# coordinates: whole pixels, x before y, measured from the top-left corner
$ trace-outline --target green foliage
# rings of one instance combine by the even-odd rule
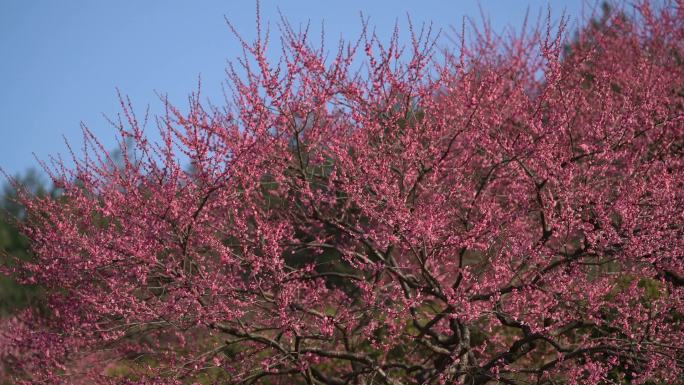
[[[6,266],[12,266],[16,260],[25,260],[30,257],[29,246],[29,240],[21,234],[19,227],[25,218],[25,210],[16,200],[17,192],[14,186],[6,182],[3,188],[0,200],[0,264]],[[0,274],[0,317],[5,316],[19,309],[24,308],[37,302],[40,297],[40,288],[31,286],[19,284],[7,276]],[[16,177],[16,181],[29,191],[39,196],[43,196],[48,193],[38,175],[34,170],[30,170],[22,176]]]

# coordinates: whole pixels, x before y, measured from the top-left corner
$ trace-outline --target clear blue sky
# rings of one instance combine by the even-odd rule
[[[45,160],[50,155],[68,153],[63,136],[78,150],[82,142],[79,122],[87,124],[109,149],[114,147],[115,134],[102,115],[114,116],[119,110],[115,87],[130,96],[139,111],[149,104],[152,112],[160,111],[162,106],[154,91],[167,94],[172,101],[182,106],[188,93],[196,89],[198,74],[202,77],[204,96],[219,102],[226,63],[240,54],[239,45],[226,26],[224,15],[247,37],[255,36],[255,1],[247,0],[0,0],[0,166],[11,175],[37,165],[32,153]],[[478,0],[348,0],[338,1],[316,0],[261,0],[262,20],[270,21],[273,28],[279,20],[277,8],[294,24],[311,20],[316,32],[323,20],[329,43],[333,43],[341,36],[354,39],[360,30],[359,11],[369,17],[379,36],[389,37],[396,19],[405,25],[406,13],[410,14],[414,23],[433,22],[435,27],[447,30],[453,25],[460,25],[464,15],[480,21]],[[495,30],[500,31],[506,27],[519,28],[528,7],[534,18],[550,4],[554,20],[565,10],[575,27],[583,12],[583,0],[552,1],[536,0],[480,0],[481,6]]]

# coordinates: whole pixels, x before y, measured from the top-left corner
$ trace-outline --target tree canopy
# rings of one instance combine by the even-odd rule
[[[63,193],[59,199],[19,194],[28,214],[24,232],[31,242],[32,258],[7,271],[22,282],[41,285],[46,291],[47,311],[24,310],[5,324],[0,353],[15,380],[29,383],[218,384],[533,384],[676,383],[684,374],[684,2],[676,1],[655,7],[645,1],[634,6],[634,16],[614,11],[568,39],[563,27],[543,26],[503,37],[481,29],[443,53],[429,28],[410,29],[410,42],[403,48],[397,36],[385,44],[368,31],[331,53],[309,44],[308,31],[282,27],[283,54],[276,62],[266,57],[268,38],[260,29],[255,42],[243,41],[246,57],[228,71],[233,91],[224,107],[202,105],[198,94],[192,95],[187,113],[166,102],[166,114],[157,119],[161,141],[152,141],[125,97],[119,122],[122,162],[116,162],[86,129],[88,153],[71,168],[58,164],[47,170]]]

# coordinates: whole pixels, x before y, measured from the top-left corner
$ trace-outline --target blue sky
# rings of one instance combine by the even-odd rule
[[[255,35],[255,1],[201,0],[102,0],[0,0],[0,152],[0,167],[12,175],[38,165],[32,154],[45,160],[50,155],[67,154],[64,137],[78,153],[82,140],[80,122],[84,122],[102,141],[107,148],[114,148],[115,133],[102,115],[114,116],[120,111],[115,87],[131,97],[136,108],[141,111],[148,105],[152,112],[160,111],[162,106],[155,92],[167,94],[172,102],[183,107],[187,94],[195,90],[200,74],[204,96],[219,103],[222,99],[221,85],[225,78],[225,64],[240,54],[239,44],[227,28],[224,17],[228,18],[246,38]],[[274,27],[279,20],[278,9],[295,25],[309,20],[318,32],[321,21],[325,23],[328,46],[340,37],[356,38],[360,30],[359,11],[369,18],[379,37],[390,37],[396,19],[405,26],[407,12],[415,24],[430,22],[446,31],[453,25],[459,26],[465,15],[480,21],[479,1],[463,0],[364,0],[261,0],[262,19]],[[519,28],[528,8],[533,19],[548,8],[549,0],[480,0],[480,6],[497,32],[507,27]],[[590,8],[580,0],[550,1],[552,18],[557,20],[564,11],[574,26]]]

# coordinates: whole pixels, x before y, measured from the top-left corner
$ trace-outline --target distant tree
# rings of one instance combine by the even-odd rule
[[[27,260],[29,255],[29,248],[28,239],[20,233],[19,227],[26,214],[22,205],[17,199],[17,190],[12,184],[6,183],[3,188],[0,198],[0,264],[7,266],[15,264],[19,260]],[[0,274],[0,318],[10,314],[29,305],[39,294],[38,288],[19,285],[7,276]],[[46,196],[47,192],[36,170],[30,170],[22,176],[17,176],[14,182],[38,196]]]
[[[167,114],[159,119],[161,142],[151,142],[125,99],[120,124],[122,163],[111,159],[91,135],[88,156],[71,168],[57,165],[50,175],[64,193],[59,200],[18,194],[27,211],[26,233],[34,257],[10,271],[18,280],[47,288],[47,312],[25,311],[4,328],[2,357],[17,379],[32,383],[210,384],[535,384],[682,383],[684,364],[684,1],[654,7],[641,1],[632,18],[608,14],[600,28],[586,27],[567,48],[562,26],[556,34],[541,28],[518,36],[498,37],[485,30],[444,60],[435,57],[429,32],[412,30],[408,52],[401,51],[396,37],[387,45],[366,34],[355,44],[343,44],[333,57],[309,45],[306,33],[283,27],[284,54],[277,65],[266,59],[266,37],[245,44],[244,77],[231,68],[233,102],[223,108],[204,107],[195,94],[187,114],[167,103]],[[366,52],[364,75],[352,68],[357,51]],[[182,166],[178,154],[191,159],[191,171]]]

